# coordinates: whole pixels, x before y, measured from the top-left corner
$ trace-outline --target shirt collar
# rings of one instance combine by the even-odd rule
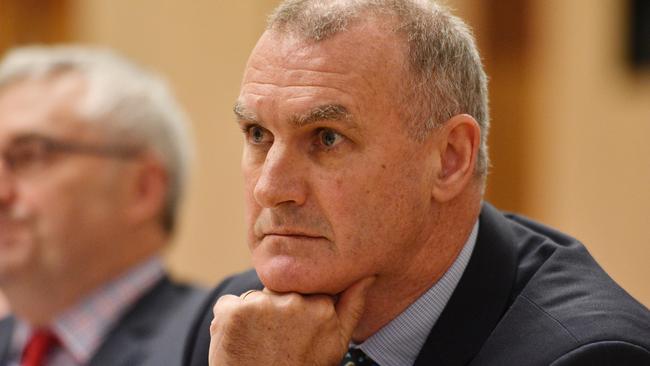
[[[81,364],[87,364],[102,343],[105,337],[128,308],[136,302],[144,293],[155,285],[164,275],[163,263],[160,257],[155,256],[131,269],[116,279],[102,286],[60,315],[56,317],[51,326],[52,330],[58,337],[64,349],[72,355],[75,360]],[[32,331],[26,323],[19,321],[12,342],[21,351]]]
[[[415,361],[431,330],[445,307],[457,285],[469,261],[475,245],[479,226],[477,220],[461,252],[447,271],[433,286],[398,316],[358,346],[366,354],[381,366],[406,365],[412,365]]]

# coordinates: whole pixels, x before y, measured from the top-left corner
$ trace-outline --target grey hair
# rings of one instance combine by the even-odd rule
[[[267,29],[282,32],[291,32],[306,39],[318,42],[348,29],[352,23],[367,19],[367,15],[394,18],[394,32],[404,38],[408,44],[408,58],[411,74],[402,105],[409,106],[407,113],[411,133],[416,140],[421,141],[434,129],[455,115],[465,113],[474,117],[480,126],[481,139],[475,172],[479,177],[486,177],[489,165],[487,138],[490,123],[489,118],[487,79],[472,33],[466,24],[442,5],[425,0],[286,0],[270,15]]]
[[[81,120],[100,125],[104,132],[116,139],[136,143],[155,154],[164,166],[168,175],[170,183],[166,198],[162,219],[163,228],[169,233],[173,231],[179,204],[186,184],[192,151],[188,121],[184,112],[177,102],[163,79],[151,72],[143,69],[113,52],[105,49],[76,46],[29,46],[11,50],[0,64],[0,90],[17,81],[32,79],[42,79],[69,72],[80,75],[86,83],[85,94],[76,106],[76,112]]]

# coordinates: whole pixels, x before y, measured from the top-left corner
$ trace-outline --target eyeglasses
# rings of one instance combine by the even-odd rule
[[[38,134],[29,134],[15,137],[1,155],[6,167],[16,176],[28,175],[33,172],[39,170],[50,163],[58,156],[62,154],[78,154],[127,160],[134,158],[140,153],[141,149],[133,146],[121,145],[94,145],[70,141],[64,141]]]

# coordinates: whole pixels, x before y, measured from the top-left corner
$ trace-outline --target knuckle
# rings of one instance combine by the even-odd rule
[[[219,326],[219,325],[216,319],[213,319],[210,324],[210,326],[209,328],[211,336],[213,336],[218,332]]]
[[[303,296],[296,293],[287,293],[275,298],[274,305],[278,310],[282,312],[291,313],[303,308],[304,306],[304,301]]]
[[[297,293],[289,293],[285,295],[282,296],[286,299],[287,304],[295,306],[300,305],[301,305],[304,299],[303,295],[301,295]]]
[[[222,314],[228,311],[235,306],[238,301],[236,296],[230,295],[225,295],[218,298],[213,307],[213,314],[216,318],[218,314]]]

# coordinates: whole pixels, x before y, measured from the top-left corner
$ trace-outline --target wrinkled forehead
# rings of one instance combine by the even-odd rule
[[[307,59],[311,60],[313,64],[336,69],[347,70],[353,66],[360,68],[374,69],[376,71],[383,69],[390,69],[396,64],[403,65],[408,49],[408,43],[394,31],[393,21],[389,18],[379,17],[371,17],[364,20],[350,23],[346,29],[335,33],[323,39],[317,40],[306,36],[294,30],[281,28],[271,28],[263,33],[253,51],[249,60],[249,66],[252,61],[259,61],[259,56],[269,62],[280,60],[287,65],[303,62]]]
[[[405,84],[405,74],[407,69],[405,44],[393,32],[385,32],[385,27],[371,23],[357,24],[324,40],[316,41],[302,37],[294,32],[283,32],[272,29],[265,32],[258,42],[250,57],[245,71],[238,103],[252,109],[248,102],[261,94],[266,94],[280,101],[294,102],[296,98],[323,97],[327,99],[347,98],[358,106],[386,103],[390,100],[395,100]],[[345,101],[327,100],[328,103],[336,102],[342,104],[356,114],[355,106],[346,105]]]
[[[71,135],[84,133],[90,127],[80,119],[77,111],[80,101],[84,96],[87,88],[86,83],[81,75],[70,72],[64,72],[37,78],[21,78],[4,85],[0,89],[0,134],[3,139],[14,134],[34,132],[45,132],[57,135]]]

